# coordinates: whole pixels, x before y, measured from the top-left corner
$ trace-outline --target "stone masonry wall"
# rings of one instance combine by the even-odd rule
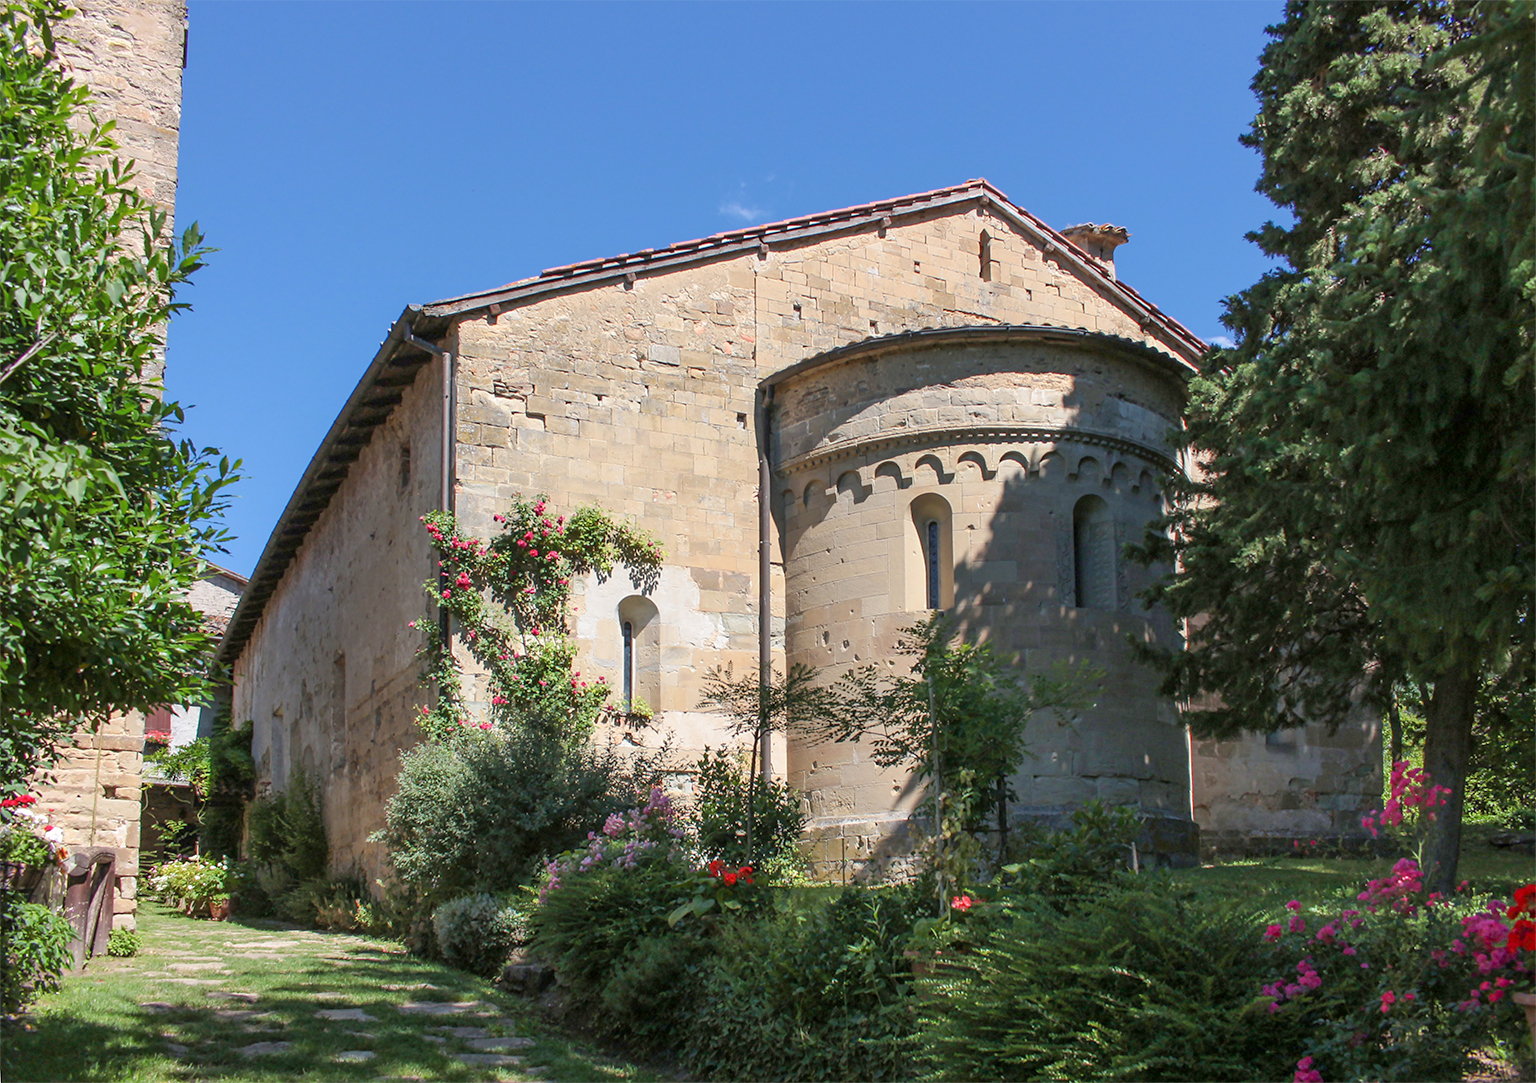
[[[67,72],[90,87],[96,118],[115,121],[121,157],[137,160],[139,189],[169,215],[174,212],[186,12],[182,0],[74,0],[75,15],[58,29],[59,56]],[[136,910],[144,718],[137,712],[111,715],[96,734],[83,727],[38,786],[40,808],[51,809],[71,851],[92,846],[111,846],[117,849],[117,888],[114,899],[114,925],[133,929]],[[147,375],[158,380],[160,367]]]
[[[668,563],[655,601],[660,619],[660,727],[638,741],[653,744],[669,731],[683,757],[728,738],[717,721],[697,712],[701,678],[711,666],[731,665],[738,674],[755,668],[757,649],[757,384],[763,377],[838,346],[910,330],[1006,323],[1052,324],[1110,332],[1173,354],[1109,299],[1103,284],[1080,282],[992,214],[955,212],[756,255],[741,256],[536,301],[455,325],[459,362],[457,448],[458,510],[469,531],[487,534],[491,517],[515,494],[545,493],[560,509],[591,501],[660,535]],[[619,607],[633,590],[621,577],[602,586],[586,584],[576,629],[587,665],[613,683],[619,680]],[[1130,365],[1115,373],[1157,400],[1161,414],[1144,414],[1159,436],[1178,412],[1173,395]],[[783,647],[782,507],[776,507],[774,646]],[[981,231],[990,233],[991,266],[983,279],[979,259]],[[1122,388],[1128,418],[1137,392]]]
[[[1313,724],[1267,736],[1248,734],[1231,741],[1192,740],[1192,804],[1206,858],[1290,849],[1292,841],[1365,841],[1361,816],[1381,807],[1383,786],[1380,720],[1362,711],[1330,735],[1323,725]]]
[[[1143,852],[1192,863],[1195,853],[1189,816],[1187,739],[1173,704],[1157,696],[1155,674],[1136,661],[1125,639],[1164,644],[1179,642],[1166,614],[1145,612],[1135,597],[1155,573],[1127,563],[1117,551],[1161,511],[1162,478],[1177,449],[1167,442],[1182,405],[1177,377],[1149,372],[1139,360],[1102,341],[1067,345],[1018,336],[981,345],[930,343],[884,350],[808,371],[779,384],[780,501],[787,515],[789,660],[833,673],[874,660],[896,671],[909,663],[897,652],[901,629],[928,617],[924,522],[938,521],[944,538],[942,605],[958,617],[960,628],[1036,674],[1059,664],[1091,663],[1104,674],[1095,704],[1070,726],[1041,716],[1026,731],[1030,755],[1012,780],[1016,816],[1054,817],[1090,799],[1137,806],[1154,822]],[[790,779],[808,797],[815,866],[822,875],[859,878],[901,866],[909,840],[892,830],[927,799],[917,780],[900,768],[882,768],[859,746],[790,743]],[[1073,511],[1080,498],[1102,500],[1113,525],[1108,597],[1082,600],[1075,597]]]
[[[424,366],[387,422],[376,429],[328,508],[317,520],[288,569],[282,589],[269,602],[233,672],[233,723],[254,720],[253,755],[257,763],[258,794],[285,788],[298,769],[307,771],[321,784],[333,868],[344,873],[356,871],[371,880],[384,874],[383,851],[366,837],[383,824],[383,805],[394,792],[399,753],[419,740],[413,713],[425,699],[416,652],[423,637],[408,624],[432,611],[421,585],[436,574],[436,557],[418,518],[439,504],[440,362]]]

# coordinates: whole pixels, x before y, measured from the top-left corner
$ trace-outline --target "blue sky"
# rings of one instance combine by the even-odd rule
[[[1267,264],[1244,236],[1274,211],[1254,190],[1259,158],[1236,142],[1256,111],[1249,85],[1279,2],[890,4],[298,3],[193,1],[182,115],[178,222],[198,221],[217,252],[181,298],[194,306],[169,329],[168,393],[189,408],[184,434],[246,463],[226,525],[237,535],[222,563],[248,574],[307,461],[402,308],[519,279],[560,264],[685,240],[715,232],[985,178],[1054,227],[1105,220],[1130,228],[1134,240],[1115,254],[1120,277],[1204,337],[1220,335],[1221,299],[1255,281]]]

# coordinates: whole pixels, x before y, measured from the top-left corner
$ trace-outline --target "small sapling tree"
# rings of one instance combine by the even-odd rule
[[[768,682],[762,682],[755,669],[738,680],[729,667],[707,671],[699,707],[720,712],[735,735],[749,738],[751,751],[745,808],[745,852],[749,863],[753,860],[757,821],[761,813],[758,798],[758,753],[769,734],[792,728],[812,728],[831,714],[836,699],[830,689],[817,684],[817,674],[810,667],[797,664],[784,674],[772,674]]]
[[[1043,711],[1065,725],[1074,714],[1091,706],[1099,675],[1088,666],[1060,667],[1025,678],[1019,668],[996,654],[989,645],[963,642],[950,617],[937,612],[925,622],[903,629],[899,649],[914,659],[908,676],[889,676],[872,664],[848,672],[834,688],[833,706],[807,729],[813,739],[871,742],[873,760],[884,766],[905,765],[929,782],[934,802],[935,860],[942,908],[949,887],[958,885],[971,873],[989,806],[995,807],[1001,846],[1006,841],[1008,778],[1028,755],[1024,731],[1032,717]]]

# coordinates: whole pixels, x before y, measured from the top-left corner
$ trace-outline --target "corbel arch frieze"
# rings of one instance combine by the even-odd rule
[[[1122,437],[1079,428],[992,424],[988,425],[929,427],[842,440],[788,459],[777,466],[775,472],[782,480],[812,469],[827,469],[851,459],[891,461],[911,455],[934,456],[941,484],[953,478],[959,459],[972,452],[988,477],[1004,457],[1024,463],[1033,475],[1047,446],[1087,445],[1071,457],[1073,476],[1084,457],[1093,457],[1104,466],[1103,475],[1108,478],[1123,457],[1150,463],[1166,474],[1178,475],[1181,465],[1163,450]],[[982,453],[975,445],[999,445],[996,459]],[[1003,449],[1000,445],[1027,445],[1027,458],[1017,449]],[[944,453],[958,451],[959,457],[946,463]],[[910,479],[910,468],[902,468],[904,474]]]

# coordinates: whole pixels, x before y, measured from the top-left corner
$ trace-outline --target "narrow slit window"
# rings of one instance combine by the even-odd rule
[[[980,235],[979,250],[979,273],[982,280],[990,281],[992,277],[992,264],[991,241],[990,235],[986,231],[982,231]]]
[[[623,708],[627,713],[633,709],[634,695],[634,628],[631,622],[625,621],[622,625],[623,653],[622,668],[622,698]]]
[[[940,524],[935,520],[930,520],[925,527],[925,537],[927,584],[926,590],[927,598],[927,608],[931,610],[941,609],[941,535]]]

